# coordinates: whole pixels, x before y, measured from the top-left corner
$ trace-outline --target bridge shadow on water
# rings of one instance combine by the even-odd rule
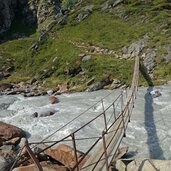
[[[157,133],[157,131],[154,118],[155,117],[154,114],[153,102],[153,98],[150,94],[151,91],[153,91],[153,86],[147,88],[147,91],[144,97],[145,99],[145,108],[144,112],[145,116],[145,127],[147,134],[147,142],[149,150],[149,157],[152,159],[165,159],[163,153],[163,151],[160,145],[159,140]]]
[[[150,92],[154,90],[154,86],[152,81],[150,77],[147,73],[144,68],[145,67],[141,65],[140,68],[140,70],[143,76],[146,80],[149,86],[145,95],[144,94],[145,104],[144,115],[145,115],[144,119],[145,129],[147,133],[147,143],[149,151],[149,155],[150,159],[160,159],[164,160],[165,159],[163,153],[163,151],[160,145],[159,140],[157,133],[157,128],[156,130],[154,111],[153,102],[153,98],[150,93]]]

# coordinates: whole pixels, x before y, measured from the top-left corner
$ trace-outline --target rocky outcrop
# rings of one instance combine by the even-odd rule
[[[53,18],[57,17],[57,15],[61,12],[60,1],[61,0],[40,0],[38,4],[37,14],[38,24],[39,24],[46,20],[48,18],[46,17],[52,16]]]
[[[99,82],[97,82],[89,86],[87,90],[89,92],[95,91],[99,90],[112,83],[112,80],[108,77]]]
[[[3,33],[6,29],[10,28],[12,21],[14,18],[16,10],[17,4],[17,0],[0,0],[0,33]]]
[[[145,159],[139,159],[131,160],[125,159],[127,160],[121,159],[119,160],[117,160],[113,168],[114,170],[125,171],[133,171],[137,170],[148,171],[154,171],[158,170],[165,171],[170,171],[170,169],[171,161],[169,160],[161,160]]]
[[[93,11],[94,5],[87,5],[89,6],[84,6],[86,7],[82,8],[79,14],[75,16],[75,22],[78,23],[79,23],[89,17],[89,16]]]
[[[127,171],[133,171],[141,169],[141,170],[146,171],[154,171],[158,170],[169,171],[170,169],[171,161],[163,160],[158,160],[144,159],[140,160],[142,159],[138,159],[133,161],[127,166]]]
[[[60,163],[60,165],[63,165],[67,167],[68,168],[73,168],[75,164],[75,156],[74,149],[69,146],[64,144],[60,144],[59,146],[58,144],[58,147],[54,149],[50,148],[44,151],[44,154],[54,159]],[[81,168],[85,163],[89,156],[86,156],[85,159],[83,159],[79,166]],[[85,154],[79,151],[77,151],[77,156],[79,160],[80,158]],[[40,146],[35,150],[37,151],[38,149],[38,151],[42,149],[46,148],[46,146],[42,145]]]
[[[0,34],[4,32],[9,29],[15,17],[18,15],[22,16],[23,22],[24,23],[31,26],[34,24],[39,24],[46,20],[49,17],[53,17],[53,19],[55,19],[61,11],[60,0],[47,0],[49,1],[43,0],[0,0]]]
[[[110,0],[109,2],[109,0],[105,2],[101,5],[102,10],[105,11],[111,9],[113,7],[115,7],[125,2],[123,1],[125,0]]]
[[[164,56],[163,59],[166,64],[168,64],[171,60],[171,46],[169,47],[168,47],[167,51],[167,55]]]
[[[0,139],[5,140],[9,140],[13,138],[19,137],[23,137],[25,136],[25,132],[21,129],[12,125],[4,123],[5,122],[0,122]]]
[[[144,37],[136,42],[132,43],[129,47],[124,47],[123,50],[123,58],[127,58],[136,56],[141,54],[143,50],[147,45],[147,42],[149,38],[146,34]]]
[[[7,169],[9,166],[9,162],[2,156],[0,156],[0,171],[7,171]]]
[[[156,52],[150,49],[148,53],[148,50],[147,53],[142,56],[144,61],[143,61],[145,69],[146,67],[146,71],[148,74],[152,74],[154,70],[154,68],[155,68],[157,64],[155,60],[156,60]]]
[[[68,168],[64,166],[60,166],[56,164],[50,164],[46,162],[42,162],[40,163],[43,169],[43,171],[69,171],[69,169]],[[37,166],[34,164],[28,166],[24,166],[17,168],[16,168],[11,171],[33,171],[37,170]]]

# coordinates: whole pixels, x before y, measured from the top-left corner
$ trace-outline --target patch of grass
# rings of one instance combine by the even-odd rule
[[[133,67],[134,61],[114,58],[116,56],[94,54],[90,60],[83,62],[79,56],[80,53],[85,53],[85,48],[79,48],[69,42],[83,42],[89,45],[95,45],[104,48],[113,49],[120,54],[124,46],[127,46],[141,38],[147,33],[149,37],[148,48],[164,47],[166,45],[171,44],[170,38],[171,34],[170,23],[171,25],[171,15],[169,10],[170,6],[166,1],[158,0],[152,2],[132,0],[127,1],[124,5],[118,6],[110,10],[111,13],[101,11],[100,5],[106,1],[104,0],[85,0],[74,10],[70,14],[68,18],[68,23],[64,26],[60,26],[55,23],[52,30],[44,41],[39,46],[38,50],[33,52],[29,49],[33,43],[35,43],[38,38],[40,29],[45,28],[52,20],[52,18],[48,18],[37,28],[27,28],[24,26],[19,24],[22,20],[15,21],[9,35],[12,35],[16,33],[23,33],[28,37],[20,39],[9,41],[0,45],[0,60],[1,64],[0,69],[1,70],[9,66],[14,65],[15,69],[15,74],[6,81],[10,82],[26,80],[32,77],[37,77],[38,79],[46,81],[45,86],[52,87],[56,87],[57,85],[65,82],[74,83],[78,90],[84,90],[86,87],[86,82],[93,77],[95,77],[95,81],[101,81],[104,77],[109,76],[112,78],[116,78],[127,84],[131,83]],[[157,51],[157,63],[159,64],[154,74],[154,81],[165,79],[166,80],[171,79],[171,64],[164,65],[162,59],[162,55],[167,52],[162,48]],[[91,4],[95,5],[94,10],[88,18],[77,24],[73,24],[74,17],[80,12],[81,8]],[[81,67],[84,74],[71,75],[66,72],[71,69],[78,66]],[[146,85],[144,78],[141,75],[140,80],[140,85]],[[12,58],[12,62],[7,60]]]
[[[135,63],[131,60],[117,59],[114,57],[106,55],[107,56],[99,55],[94,55],[92,59],[88,61],[82,62],[82,67],[86,72],[87,70],[88,76],[89,78],[94,77],[96,78],[96,81],[102,81],[102,78],[104,78],[108,76],[119,79],[123,82],[129,84],[130,84],[132,77],[132,73],[133,63]]]
[[[77,25],[74,26],[69,24],[65,27],[59,31],[59,35],[66,40],[69,39],[73,41],[83,41],[103,47],[107,47],[112,49],[119,50],[124,46],[127,45],[140,37],[146,33],[147,33],[148,28],[144,25],[141,29],[139,26],[134,26],[132,25],[128,22],[124,22],[119,18],[107,13],[96,11],[86,20]]]

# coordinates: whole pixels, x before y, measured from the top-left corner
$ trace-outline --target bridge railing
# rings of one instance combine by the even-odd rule
[[[121,92],[116,98],[109,106],[105,107],[103,98],[101,101],[102,108],[102,112],[78,128],[68,135],[61,139],[56,141],[47,141],[49,142],[42,141],[37,144],[46,143],[52,144],[38,152],[35,154],[39,154],[52,147],[60,143],[66,142],[64,143],[72,142],[74,153],[75,160],[71,170],[74,171],[78,171],[82,170],[86,171],[90,171],[97,170],[95,171],[104,170],[108,171],[111,162],[120,144],[122,139],[125,135],[127,126],[130,119],[132,110],[134,106],[134,102],[136,97],[136,93],[138,85],[139,73],[139,57],[136,57],[135,61],[134,72],[131,87],[128,93],[126,90]],[[82,137],[82,130],[88,128],[91,134],[91,128],[93,122],[97,122],[98,121],[104,125],[101,128],[101,132],[98,132],[97,135],[93,135],[86,137]],[[88,145],[87,149],[82,155],[78,155],[77,151],[80,151],[80,147],[84,144]],[[124,101],[124,95],[128,96],[127,97],[126,101]],[[55,135],[56,131],[51,135]],[[28,158],[26,160],[21,162],[22,163],[29,159]],[[121,109],[118,111],[119,107]],[[117,113],[116,111],[117,108]]]
[[[112,160],[114,155],[115,155],[123,137],[125,136],[128,123],[130,120],[132,110],[133,110],[135,98],[136,98],[136,93],[138,88],[139,72],[139,57],[136,57],[135,62],[134,71],[131,88],[127,99],[126,105],[123,105],[122,94],[121,97],[121,111],[119,115],[115,121],[106,129],[102,132],[102,140],[98,145],[98,149],[88,160],[80,170],[89,171],[90,171],[97,170],[95,171],[104,170],[109,171],[110,164]],[[78,164],[81,162],[77,162],[77,163],[73,169],[79,170]]]

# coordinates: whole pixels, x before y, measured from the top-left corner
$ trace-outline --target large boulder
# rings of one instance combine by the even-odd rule
[[[89,92],[96,91],[102,89],[106,86],[110,84],[111,84],[112,80],[108,77],[99,82],[93,84],[88,87],[87,91]]]
[[[161,94],[159,90],[154,90],[150,92],[150,95],[154,98],[161,96]]]
[[[75,164],[75,159],[74,152],[73,148],[72,148],[69,146],[64,144],[60,144],[56,149],[52,149],[50,148],[43,152],[47,155],[58,161],[64,165],[70,168],[74,168],[73,167]],[[81,163],[79,166],[80,167],[82,167],[85,163],[89,156],[87,156]],[[84,153],[80,152],[77,151],[77,155],[79,159]],[[40,147],[40,149],[44,149],[46,147]]]
[[[83,7],[80,11],[80,12],[75,18],[76,23],[80,23],[82,21],[86,19],[90,16],[93,11],[94,5],[90,5]]]
[[[165,171],[170,171],[171,161],[167,160],[160,160],[144,159],[137,159],[128,164],[127,169],[125,170],[130,171],[140,170],[145,171],[154,171],[158,170]]]
[[[8,124],[5,123],[0,121],[0,139],[5,140],[9,140],[13,138],[20,137],[25,137],[25,132],[21,129],[15,126]]]
[[[123,58],[127,58],[136,56],[141,54],[144,48],[146,47],[147,43],[147,42],[149,38],[146,34],[143,38],[133,43],[128,47],[124,47],[123,50]]]
[[[143,57],[144,61],[143,61],[145,69],[146,67],[146,72],[149,74],[153,73],[154,69],[155,68],[157,64],[156,61],[156,56],[157,58],[156,52],[152,50],[148,50],[147,54],[144,54]]]
[[[60,166],[55,164],[51,165],[53,164],[49,164],[46,162],[42,162],[40,163],[43,169],[43,171],[70,171],[66,168],[68,167],[62,166]],[[32,164],[32,165],[20,167],[14,169],[11,171],[39,171],[39,170],[35,164]]]
[[[59,103],[58,102],[59,100],[54,96],[52,96],[48,99],[50,99],[50,103],[53,104]]]
[[[44,109],[37,111],[31,115],[35,118],[36,116],[36,118],[39,117],[45,117],[50,116],[56,113],[56,110],[50,108],[48,109]]]
[[[9,84],[0,84],[0,92],[7,90],[5,89],[9,89],[13,88],[13,85]]]
[[[7,171],[7,168],[10,166],[8,161],[2,156],[0,156],[0,171]]]

